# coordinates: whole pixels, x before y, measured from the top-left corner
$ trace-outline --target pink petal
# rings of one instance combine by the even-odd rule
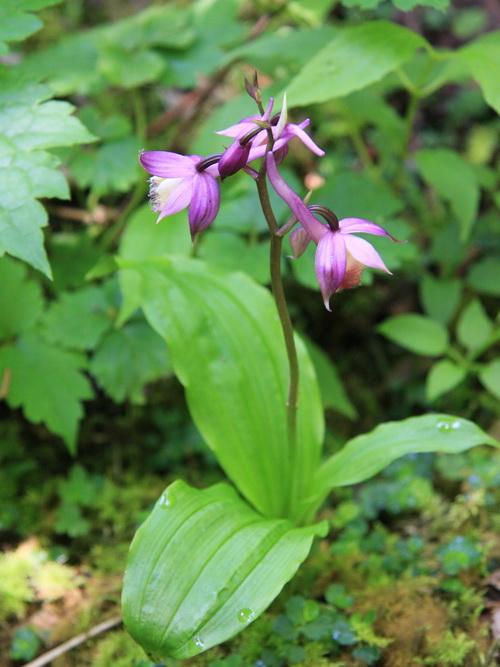
[[[153,175],[165,178],[174,178],[192,176],[195,171],[195,165],[189,156],[163,151],[142,151],[139,156],[139,160],[144,169]]]
[[[299,138],[302,142],[310,151],[319,156],[323,156],[325,153],[307,134],[299,125],[293,124],[288,124],[286,127],[286,131]]]
[[[190,206],[189,207],[189,223],[192,237],[207,228],[215,218],[219,210],[220,202],[220,193],[218,181],[208,174],[202,172],[196,175],[193,181],[193,192]]]
[[[379,236],[383,236],[392,239],[393,241],[397,241],[390,233],[380,226],[370,221],[358,218],[344,218],[339,221],[340,230],[344,234],[361,233],[365,233]]]
[[[315,257],[315,267],[316,275],[322,294],[325,306],[330,312],[331,310],[329,303],[330,298],[340,287],[344,279],[346,270],[347,258],[346,248],[344,237],[339,233],[330,231],[324,235],[318,244]]]
[[[169,195],[166,203],[162,207],[157,222],[164,218],[180,211],[188,206],[191,200],[193,189],[193,178],[185,178],[173,189]]]
[[[269,121],[273,109],[274,103],[274,98],[270,97],[266,108],[261,118],[264,121]]]
[[[345,244],[348,250],[354,258],[366,266],[372,268],[379,269],[391,274],[379,254],[371,244],[365,240],[358,237],[347,234],[341,234],[342,238],[345,240]]]
[[[256,120],[260,120],[262,116],[255,115],[243,119],[237,123],[215,133],[220,135],[225,136],[236,138],[240,138],[257,127],[254,121]]]
[[[279,173],[276,164],[275,158],[273,154],[269,152],[266,159],[267,169],[270,181],[277,194],[285,201],[296,218],[303,226],[313,240],[317,243],[327,232],[327,228],[315,218],[301,198],[292,190]]]

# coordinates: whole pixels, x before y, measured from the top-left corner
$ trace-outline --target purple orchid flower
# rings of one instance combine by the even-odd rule
[[[268,106],[264,114],[248,117],[225,129],[217,132],[217,134],[235,138],[235,142],[227,149],[226,153],[231,152],[241,157],[241,151],[238,151],[237,146],[246,137],[255,132],[255,136],[251,140],[251,148],[247,156],[247,163],[266,156],[268,136],[265,129],[259,130],[259,123],[269,121],[274,101],[271,97]],[[275,117],[275,124],[271,126],[274,141],[273,152],[277,153],[281,159],[286,155],[287,145],[293,138],[299,138],[310,151],[319,156],[324,156],[324,152],[307,134],[304,130],[310,123],[310,119],[306,119],[299,124],[287,123],[287,104],[285,95],[283,101],[282,109],[278,118]]]
[[[315,260],[316,275],[327,310],[331,310],[329,303],[331,297],[337,290],[358,286],[364,266],[379,269],[391,274],[379,254],[370,243],[352,234],[365,233],[389,238],[396,241],[386,230],[372,222],[358,218],[346,218],[338,220],[332,212],[323,207],[308,207],[296,193],[292,190],[279,173],[274,155],[269,152],[266,158],[267,171],[272,185],[277,194],[286,202],[295,217],[301,224],[291,235],[292,249],[296,257],[302,254],[311,240],[317,245]],[[325,225],[316,218],[312,211],[318,211],[329,223]]]
[[[218,212],[220,204],[219,184],[216,177],[218,173],[217,165],[209,158],[205,159],[196,155],[187,156],[165,151],[142,151],[139,157],[140,163],[147,172],[151,174],[149,194],[153,210],[159,213],[158,222],[165,217],[178,212],[189,206],[188,216],[190,229],[192,238],[209,226],[215,218]]]

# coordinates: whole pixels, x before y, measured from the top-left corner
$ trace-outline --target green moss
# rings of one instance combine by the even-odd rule
[[[451,631],[447,631],[439,642],[434,647],[431,654],[422,661],[422,664],[439,667],[459,667],[464,664],[465,658],[476,648],[476,642],[464,633],[459,633],[455,634]]]

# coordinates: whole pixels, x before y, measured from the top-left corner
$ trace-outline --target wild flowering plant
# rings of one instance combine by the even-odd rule
[[[497,444],[470,421],[447,415],[432,414],[380,425],[373,432],[355,437],[330,458],[322,459],[324,421],[317,381],[305,347],[293,330],[281,276],[282,242],[288,233],[295,258],[302,254],[309,243],[316,244],[315,268],[318,284],[327,310],[335,292],[358,285],[365,266],[390,273],[376,249],[358,233],[395,239],[377,223],[355,217],[340,219],[324,205],[307,202],[288,185],[278,167],[287,155],[291,141],[296,138],[320,158],[324,153],[305,131],[310,122],[289,123],[285,98],[280,114],[273,114],[273,100],[264,108],[257,78],[245,85],[259,112],[218,133],[234,140],[222,153],[206,157],[161,151],[143,151],[139,160],[150,176],[150,199],[159,221],[187,207],[192,240],[214,222],[220,207],[221,181],[242,170],[254,179],[269,234],[271,286],[274,303],[267,291],[242,274],[225,275],[195,259],[165,258],[147,263],[122,262],[122,270],[134,274],[141,291],[141,304],[150,323],[167,341],[176,373],[184,386],[194,421],[235,487],[222,483],[204,490],[193,489],[179,480],[167,487],[131,544],[123,592],[123,615],[127,629],[154,659],[188,658],[233,636],[266,609],[307,556],[315,536],[326,535],[326,522],[314,523],[314,517],[332,488],[362,482],[403,454],[428,451],[459,452],[478,444]],[[290,209],[291,218],[280,227],[271,204],[269,184]]]

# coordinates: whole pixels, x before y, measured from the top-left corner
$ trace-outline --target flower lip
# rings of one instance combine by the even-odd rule
[[[311,212],[319,213],[328,224],[330,228],[333,232],[339,231],[340,227],[338,217],[328,208],[324,206],[320,205],[309,205],[308,207]]]

